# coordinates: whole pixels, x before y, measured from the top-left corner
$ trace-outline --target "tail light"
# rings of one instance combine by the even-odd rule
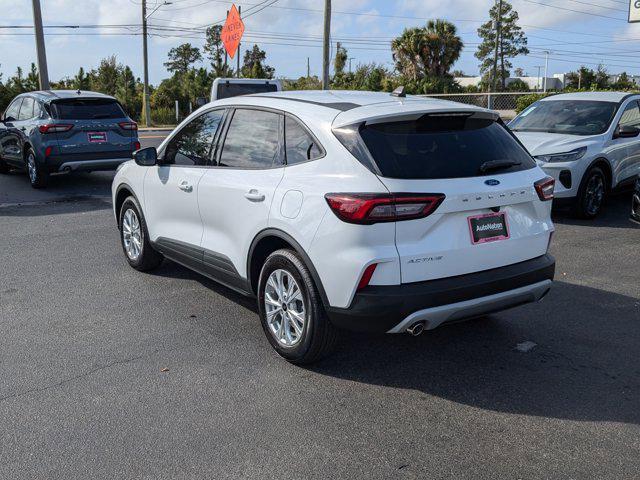
[[[136,130],[139,128],[138,127],[137,123],[133,122],[120,122],[118,125],[124,130]]]
[[[40,133],[44,134],[64,132],[71,130],[74,126],[70,124],[46,124],[39,126]]]
[[[357,193],[328,193],[325,197],[330,207],[336,216],[347,223],[362,224],[368,225],[383,222],[392,222],[422,218],[426,217],[435,211],[445,198],[445,194],[419,194],[405,193],[383,194]]]
[[[44,154],[45,158],[49,157],[50,156],[52,151],[52,147],[50,146],[49,146],[45,148],[45,150]]]
[[[546,201],[554,199],[554,192],[555,182],[554,178],[548,176],[544,178],[535,182],[534,185],[536,191],[541,201]]]
[[[368,285],[376,269],[377,265],[375,263],[368,266],[367,267],[364,272],[357,287],[357,291],[362,289]]]
[[[137,142],[134,142],[134,151],[136,151],[140,149],[141,147],[141,145],[139,141],[135,141]]]

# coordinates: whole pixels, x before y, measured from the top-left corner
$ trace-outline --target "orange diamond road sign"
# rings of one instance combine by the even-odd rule
[[[245,28],[235,4],[233,4],[221,32],[222,41],[227,52],[231,58],[233,58],[237,50]]]

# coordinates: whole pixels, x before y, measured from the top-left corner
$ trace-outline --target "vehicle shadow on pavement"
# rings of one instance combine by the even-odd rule
[[[114,172],[77,173],[57,175],[51,175],[47,187],[43,189],[34,189],[30,186],[29,181],[25,173],[13,170],[9,175],[0,175],[0,205],[32,204],[65,201],[71,199],[80,199],[89,197],[111,199],[111,188]]]
[[[640,299],[557,281],[552,291],[542,303],[522,307],[480,319],[440,328],[416,338],[405,335],[368,335],[345,333],[335,354],[310,369],[318,373],[352,381],[389,387],[416,390],[428,396],[435,396],[483,409],[508,413],[586,421],[610,421],[640,424],[640,366],[637,355],[640,350]]]
[[[570,208],[566,207],[554,207],[552,214],[553,223],[588,227],[625,228],[639,229],[640,226],[630,220],[632,191],[622,193],[610,196],[607,200],[600,214],[596,219],[590,220],[579,219],[572,215]]]

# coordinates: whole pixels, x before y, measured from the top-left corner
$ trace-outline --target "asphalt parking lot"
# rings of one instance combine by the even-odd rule
[[[277,357],[264,337],[252,302],[169,261],[152,274],[141,274],[126,266],[108,199],[112,175],[103,173],[53,178],[49,190],[33,192],[22,175],[0,176],[0,479],[133,478],[446,478],[638,478],[640,467],[640,228],[628,221],[630,195],[612,198],[603,216],[594,222],[576,221],[559,211],[554,217],[557,229],[552,250],[557,259],[557,283],[543,302],[430,332],[419,337],[344,334],[333,357],[311,368],[294,367]],[[144,145],[159,143],[161,134],[142,134]]]

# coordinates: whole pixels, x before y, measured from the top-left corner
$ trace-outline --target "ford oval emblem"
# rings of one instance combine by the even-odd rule
[[[500,181],[499,181],[495,179],[488,179],[490,180],[486,180],[484,183],[489,186],[496,186],[500,184]]]

